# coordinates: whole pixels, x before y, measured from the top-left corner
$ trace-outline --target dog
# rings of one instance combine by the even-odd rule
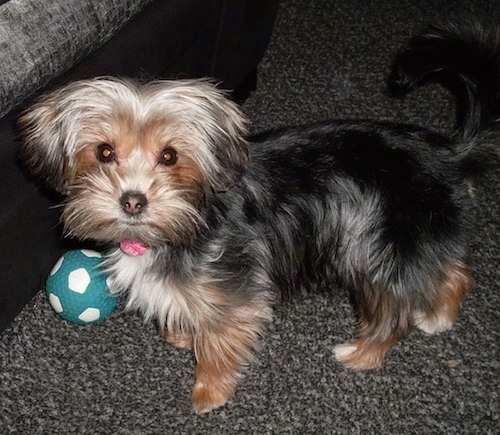
[[[411,39],[395,58],[390,82],[392,90],[404,94],[428,80],[450,85],[461,103],[456,133],[450,138],[418,126],[379,121],[329,121],[248,138],[247,120],[241,109],[208,79],[159,81],[143,84],[116,78],[99,78],[74,82],[43,96],[23,113],[19,121],[22,138],[21,157],[29,171],[64,196],[62,220],[66,236],[97,241],[105,247],[105,266],[113,293],[127,293],[127,308],[141,311],[146,319],[156,319],[168,343],[194,351],[196,362],[192,402],[195,412],[207,412],[225,404],[234,392],[244,368],[251,362],[277,302],[312,286],[349,288],[360,320],[359,335],[354,341],[336,346],[335,357],[348,368],[362,370],[378,367],[389,349],[415,326],[430,334],[450,329],[473,282],[468,261],[468,241],[473,223],[469,183],[497,153],[500,116],[500,32],[477,26],[433,26]]]

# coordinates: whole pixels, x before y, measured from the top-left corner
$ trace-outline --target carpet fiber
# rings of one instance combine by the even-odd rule
[[[499,306],[498,243],[500,207],[499,170],[485,177],[477,187],[477,228],[470,248],[476,286],[467,298],[454,330],[433,337],[416,331],[394,347],[379,370],[354,374],[338,365],[332,353],[334,345],[351,339],[356,331],[354,313],[343,290],[320,296],[308,295],[277,308],[257,364],[251,366],[235,395],[224,408],[206,415],[193,414],[190,403],[194,362],[191,353],[171,347],[163,341],[153,324],[144,324],[137,314],[118,311],[102,324],[82,328],[57,319],[41,292],[0,337],[0,433],[152,434],[309,433],[496,433],[500,432],[499,389]],[[243,106],[253,122],[253,131],[330,118],[368,118],[407,121],[432,127],[440,132],[452,129],[454,108],[452,98],[437,86],[426,86],[403,100],[394,101],[383,94],[383,82],[393,53],[408,36],[431,20],[475,14],[500,22],[499,0],[483,1],[412,0],[388,1],[282,0],[271,44],[259,70],[258,89]]]

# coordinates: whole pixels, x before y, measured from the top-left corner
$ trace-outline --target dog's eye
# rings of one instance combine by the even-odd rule
[[[115,160],[115,154],[114,150],[112,146],[106,143],[102,143],[104,144],[100,144],[97,148],[96,153],[98,160],[104,163],[109,163]]]
[[[177,153],[174,149],[170,148],[166,148],[160,153],[159,157],[158,162],[163,165],[168,166],[174,165],[177,161],[178,155],[177,157]]]

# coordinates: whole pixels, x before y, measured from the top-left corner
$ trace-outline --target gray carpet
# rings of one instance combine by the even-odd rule
[[[193,359],[190,353],[165,344],[153,324],[144,324],[137,315],[118,311],[102,324],[82,328],[62,321],[55,316],[41,292],[0,338],[0,433],[162,434],[389,433],[500,433],[499,388],[499,306],[498,243],[500,207],[499,171],[483,179],[477,189],[478,214],[476,231],[471,248],[476,286],[467,298],[454,330],[431,338],[418,331],[394,347],[380,370],[355,374],[344,369],[333,359],[332,346],[349,339],[355,334],[355,320],[346,295],[340,291],[330,296],[308,296],[279,307],[257,363],[251,367],[233,399],[222,409],[201,417],[192,412],[189,399],[193,381]],[[447,131],[453,123],[453,107],[449,96],[436,86],[427,86],[405,100],[395,102],[382,94],[383,80],[393,52],[413,31],[432,19],[475,13],[500,21],[500,3],[496,0],[487,1],[411,0],[387,1],[282,0],[273,38],[260,68],[258,89],[244,106],[254,123],[253,131],[333,117],[389,119],[414,122]]]

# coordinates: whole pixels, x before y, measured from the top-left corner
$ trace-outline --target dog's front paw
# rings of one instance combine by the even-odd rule
[[[225,385],[218,380],[213,380],[207,383],[208,379],[205,380],[203,376],[198,376],[197,380],[194,387],[192,395],[192,404],[193,408],[196,413],[206,413],[222,406],[226,403],[234,392],[236,386]]]

